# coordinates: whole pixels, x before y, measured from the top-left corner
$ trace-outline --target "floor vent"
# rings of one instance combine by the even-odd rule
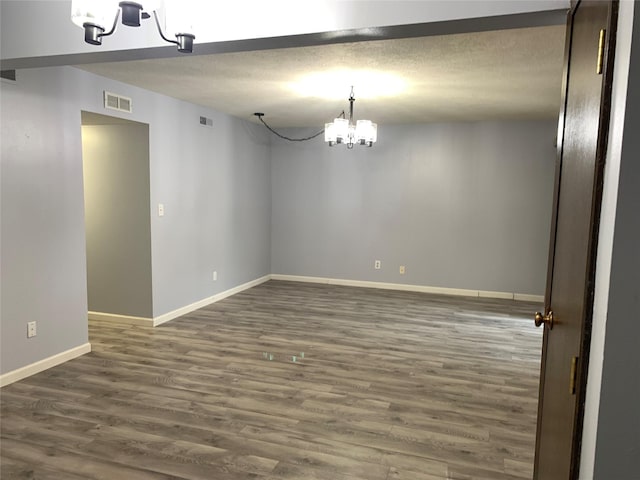
[[[109,92],[104,90],[104,107],[107,109],[117,110],[118,111],[130,113],[132,112],[132,102],[131,98],[126,97]]]

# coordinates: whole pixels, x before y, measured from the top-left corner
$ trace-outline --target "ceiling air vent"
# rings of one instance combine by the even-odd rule
[[[16,71],[14,70],[2,70],[0,73],[0,77],[3,79],[12,81],[13,82],[17,81],[16,80]]]
[[[132,102],[131,98],[115,94],[110,92],[104,91],[104,107],[107,109],[117,110],[118,111],[130,113],[132,112]]]

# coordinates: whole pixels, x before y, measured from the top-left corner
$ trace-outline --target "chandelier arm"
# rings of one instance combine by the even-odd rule
[[[112,27],[110,31],[105,33],[100,33],[96,36],[99,38],[112,35],[115,32],[120,15],[120,9],[118,9]]]
[[[163,32],[158,19],[157,12],[154,10],[153,12],[156,25],[159,33],[162,39],[170,43],[180,46],[180,42],[176,40],[172,40],[166,37]]]
[[[308,137],[302,138],[291,138],[283,135],[276,131],[266,123],[263,119],[264,113],[254,113],[254,114],[268,130],[278,137],[288,141],[295,142],[307,141],[317,137],[325,132],[325,128],[315,134]]]

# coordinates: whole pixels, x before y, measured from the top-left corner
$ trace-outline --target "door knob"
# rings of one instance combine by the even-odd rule
[[[553,315],[553,311],[549,310],[547,314],[543,315],[541,312],[536,312],[534,317],[535,321],[535,325],[536,327],[540,327],[541,325],[545,324],[550,328],[548,329],[552,329],[553,325],[554,318]]]

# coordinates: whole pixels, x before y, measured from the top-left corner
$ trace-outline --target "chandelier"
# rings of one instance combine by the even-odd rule
[[[353,121],[353,108],[355,100],[353,85],[352,85],[350,96],[348,100],[350,105],[349,110],[349,117],[347,120],[344,110],[338,118],[335,118],[333,122],[325,124],[325,141],[331,146],[338,144],[346,144],[347,148],[351,149],[355,144],[364,145],[370,147],[377,141],[377,124],[369,120],[358,120],[354,126]]]
[[[160,8],[160,0],[143,0],[144,4],[131,1],[122,1],[118,3],[113,0],[104,1],[88,0],[72,0],[71,21],[85,30],[85,42],[94,45],[102,45],[102,37],[110,36],[115,32],[120,16],[122,17],[122,24],[128,26],[139,27],[141,20],[150,18],[152,11],[159,34],[162,39],[177,46],[179,53],[191,53],[193,48],[194,34],[188,32],[192,30],[192,26],[181,27],[175,35],[176,40],[168,39],[162,31],[156,10]],[[112,25],[110,31],[106,31],[108,25]]]

